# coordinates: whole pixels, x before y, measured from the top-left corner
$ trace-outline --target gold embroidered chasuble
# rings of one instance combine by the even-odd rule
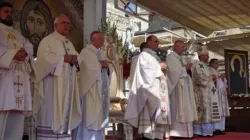
[[[33,75],[30,74],[33,72],[33,48],[32,44],[27,41],[21,34],[12,28],[0,23],[0,80],[0,111],[2,110],[6,111],[8,110],[31,111],[32,109],[32,104],[30,84],[30,79]],[[18,61],[14,59],[15,54],[22,48],[26,50],[27,55],[24,61]]]
[[[197,124],[206,123],[210,123],[219,122],[221,118],[219,109],[218,94],[211,76],[211,74],[209,71],[209,67],[203,62],[199,61],[197,62],[196,62],[192,68],[192,76],[193,74],[192,80],[193,78],[194,92],[195,100],[197,108],[198,117],[198,121],[196,121]]]

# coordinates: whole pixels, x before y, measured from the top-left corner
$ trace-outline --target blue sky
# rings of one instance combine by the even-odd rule
[[[136,7],[133,3],[130,3],[129,6],[134,12]]]
[[[132,3],[130,3],[129,6],[134,12],[136,10],[136,6]],[[124,9],[129,12],[131,12],[128,8]]]

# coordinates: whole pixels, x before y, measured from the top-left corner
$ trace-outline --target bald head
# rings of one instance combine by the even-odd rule
[[[97,48],[101,48],[103,46],[104,42],[104,36],[102,32],[98,31],[93,31],[90,36],[91,41],[92,45],[93,45]]]
[[[149,48],[153,50],[157,50],[159,43],[159,42],[158,38],[154,35],[149,35],[151,36],[148,36],[146,40],[147,46]]]
[[[56,18],[54,22],[54,27],[57,32],[64,36],[68,35],[69,31],[70,20],[69,19],[66,15],[62,14],[57,17]]]

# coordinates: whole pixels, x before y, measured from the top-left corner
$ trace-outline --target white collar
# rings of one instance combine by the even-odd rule
[[[174,51],[173,50],[172,54],[177,57],[177,58],[181,60],[183,58],[179,55]]]
[[[199,61],[200,63],[206,66],[208,65],[204,62],[202,61],[201,61]]]
[[[97,48],[93,45],[93,44],[89,44],[88,46],[90,49],[96,53],[97,53],[101,50]]]
[[[68,43],[69,39],[66,37],[62,35],[56,31],[54,31],[53,35],[61,41],[67,43]]]
[[[101,50],[98,48],[97,48],[92,44],[91,45],[93,48],[96,54],[97,53]]]
[[[153,55],[156,55],[156,52],[151,49],[147,48],[144,48],[143,51],[147,52]]]
[[[209,67],[211,70],[216,72],[217,70],[211,67]]]
[[[153,50],[148,48],[144,48],[143,51],[148,53],[152,55],[157,61],[161,62],[160,58],[159,57],[156,52],[156,51]]]

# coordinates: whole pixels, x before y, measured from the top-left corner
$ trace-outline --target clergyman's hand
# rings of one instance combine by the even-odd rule
[[[167,110],[166,102],[161,102],[161,110],[162,112],[166,112]]]
[[[213,74],[211,75],[212,79],[212,80],[216,80],[217,79],[217,75]]]
[[[77,61],[77,56],[75,55],[64,55],[64,61],[65,63],[69,63],[74,64],[75,60]]]
[[[26,56],[27,56],[27,54],[25,50],[23,49],[21,49],[15,54],[14,59],[20,61],[24,61]]]
[[[161,70],[164,71],[167,69],[167,64],[165,62],[161,62],[163,63],[160,63],[161,66]]]
[[[73,55],[72,58],[73,56],[72,60],[72,64],[75,64],[73,65],[78,64],[78,62],[77,55]]]
[[[21,52],[24,57],[26,57],[28,55],[25,49],[23,48],[22,47],[19,51]]]
[[[221,73],[223,74],[220,74],[220,78],[223,79],[226,77],[225,73]]]
[[[109,65],[107,60],[103,60],[99,63],[101,63],[102,68],[108,68],[109,66],[107,65]]]
[[[190,63],[185,65],[186,69],[186,70],[190,70],[192,66],[192,64]]]

